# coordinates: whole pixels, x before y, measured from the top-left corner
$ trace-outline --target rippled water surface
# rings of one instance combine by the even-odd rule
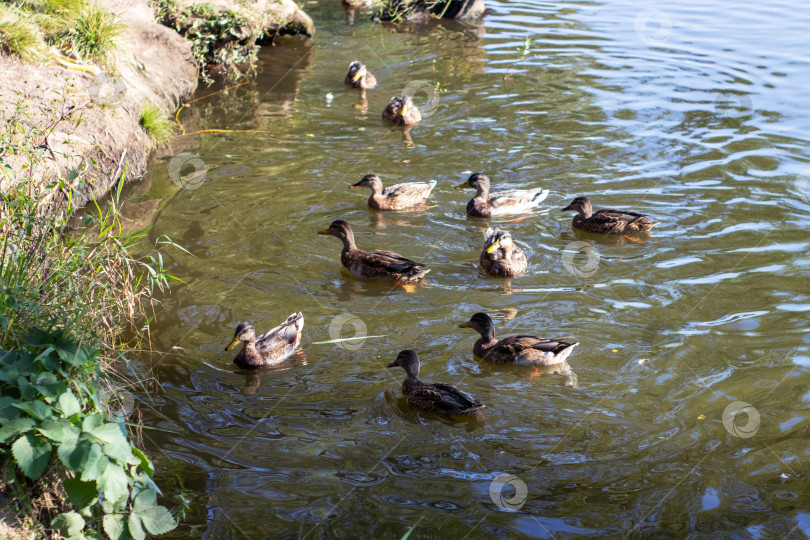
[[[155,208],[150,235],[168,234],[190,251],[165,253],[171,273],[184,279],[165,300],[150,337],[156,354],[146,358],[164,388],[143,420],[156,429],[143,432],[166,490],[190,489],[193,507],[173,537],[224,538],[399,538],[415,525],[411,538],[680,537],[801,538],[810,533],[810,496],[807,485],[810,384],[810,257],[809,13],[802,1],[753,3],[688,0],[680,3],[487,1],[495,12],[477,26],[447,24],[425,29],[381,27],[359,13],[350,27],[337,0],[305,3],[319,30],[313,40],[287,39],[262,50],[258,76],[247,84],[200,100],[180,112],[185,130],[253,130],[240,133],[200,133],[176,139],[169,150],[155,154],[139,208]],[[472,171],[486,171],[498,188],[545,187],[552,191],[539,212],[491,222],[507,226],[530,257],[529,275],[506,282],[481,276],[475,267],[487,222],[465,218],[463,208],[472,193],[453,190]],[[539,375],[484,365],[472,357],[473,332],[456,326],[478,310],[492,314],[498,334],[574,335],[581,344],[570,358],[571,373]],[[360,282],[339,271],[339,240],[315,234],[338,217],[352,223],[360,248],[396,250],[433,268],[426,282],[410,292],[386,283]],[[448,420],[408,408],[399,388],[404,372],[384,368],[405,347],[420,353],[423,379],[456,383],[487,403],[485,420]],[[240,372],[223,350],[239,321],[251,320],[260,331],[275,326],[294,310],[305,313],[303,351],[279,369]],[[577,195],[588,195],[598,207],[632,207],[662,221],[650,238],[637,242],[574,232],[561,208]],[[371,171],[387,182],[436,179],[439,183],[428,207],[414,212],[378,215],[364,205],[367,194],[345,189]],[[378,116],[389,98],[414,81],[440,85],[436,109],[408,133],[382,125]],[[363,59],[379,80],[365,103],[340,85],[349,61]],[[198,156],[207,170],[204,182],[178,188],[169,178],[169,161],[181,152]],[[489,492],[500,473],[518,477],[501,494],[505,502],[527,496],[519,510],[499,509]],[[363,342],[321,343],[357,330],[373,335]],[[201,89],[198,98],[223,89]]]

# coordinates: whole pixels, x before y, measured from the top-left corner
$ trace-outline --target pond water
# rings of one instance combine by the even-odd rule
[[[415,525],[411,538],[693,537],[724,535],[740,538],[803,537],[810,532],[807,429],[810,424],[810,256],[810,117],[807,113],[810,13],[800,1],[744,5],[726,0],[682,3],[487,1],[495,12],[478,25],[445,24],[424,28],[381,26],[359,13],[350,27],[337,0],[304,3],[318,30],[312,41],[292,37],[262,50],[257,78],[238,88],[206,87],[180,116],[186,130],[248,130],[184,136],[152,159],[148,194],[159,202],[150,235],[168,235],[191,252],[166,251],[170,272],[186,281],[164,299],[150,336],[155,355],[144,357],[164,389],[144,418],[146,443],[168,494],[184,485],[193,508],[170,538],[400,538]],[[570,373],[540,375],[485,365],[473,358],[474,332],[456,327],[479,310],[493,315],[499,335],[575,336],[581,343],[569,359]],[[315,234],[336,218],[351,222],[360,248],[395,250],[433,269],[415,290],[353,279],[339,270],[340,241]],[[455,383],[487,403],[485,419],[449,420],[411,409],[399,391],[404,371],[384,367],[405,347],[419,352],[424,380]],[[278,369],[240,372],[224,350],[238,321],[249,320],[262,332],[299,310],[306,316],[302,352]],[[473,171],[487,172],[496,189],[543,186],[552,192],[537,212],[488,222],[464,216],[471,192],[452,189]],[[589,196],[597,207],[635,208],[662,222],[650,237],[636,242],[575,232],[561,208],[577,195]],[[374,213],[365,204],[368,193],[345,189],[371,171],[390,183],[434,179],[439,182],[427,207],[407,213]],[[529,274],[510,282],[481,276],[475,265],[488,223],[505,225],[530,258]],[[382,125],[379,116],[387,101],[406,87],[436,88],[425,118],[408,133]],[[379,81],[364,103],[341,83],[350,60],[364,61]],[[171,160],[197,156],[206,177],[179,187],[169,178]],[[357,332],[368,339],[322,344]]]

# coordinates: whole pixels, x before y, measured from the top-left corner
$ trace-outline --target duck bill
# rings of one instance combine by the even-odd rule
[[[353,82],[357,82],[359,80],[365,75],[366,71],[367,70],[360,68],[356,73],[352,79]]]
[[[226,347],[225,350],[228,351],[232,350],[234,347],[240,343],[239,339],[235,337]]]
[[[486,249],[486,254],[491,254],[495,251],[500,247],[500,245],[498,241],[496,241]]]
[[[570,205],[569,205],[562,209],[561,210],[562,212],[569,211],[573,210]]]
[[[329,229],[325,229],[317,232],[318,235],[331,235],[331,233]]]
[[[388,368],[396,367],[398,365],[396,361],[394,361],[388,364],[387,365]]]
[[[348,188],[351,189],[359,189],[363,187],[360,183],[355,183],[357,184],[349,185]]]
[[[458,325],[459,328],[471,328],[471,322],[470,324],[469,320]]]
[[[464,189],[468,187],[469,187],[468,181],[464,181],[464,182],[456,186],[455,185],[455,189]]]

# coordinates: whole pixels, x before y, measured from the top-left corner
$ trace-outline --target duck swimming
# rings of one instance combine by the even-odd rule
[[[652,221],[644,214],[627,210],[603,209],[593,212],[592,205],[587,197],[580,196],[575,198],[570,204],[560,211],[573,211],[577,212],[572,221],[572,226],[576,228],[590,232],[606,234],[622,234],[647,232],[654,226],[661,223]]]
[[[522,213],[538,206],[548,195],[550,191],[539,188],[524,190],[514,190],[490,193],[491,180],[485,174],[475,173],[470,176],[466,182],[456,186],[456,190],[471,187],[477,191],[475,197],[468,202],[466,210],[468,215],[475,217],[488,217],[498,215]]]
[[[570,343],[564,340],[569,338],[546,339],[530,335],[522,335],[510,336],[499,340],[495,338],[493,321],[489,316],[483,313],[475,313],[468,322],[458,325],[465,328],[472,328],[481,334],[481,338],[476,341],[473,348],[474,355],[483,360],[497,364],[532,366],[548,366],[564,362],[579,342]]]
[[[485,244],[480,256],[480,266],[487,274],[498,277],[515,277],[525,274],[527,267],[527,259],[525,253],[513,243],[511,232],[496,227],[487,229],[485,236]]]
[[[435,180],[427,182],[412,182],[396,184],[383,189],[382,181],[375,173],[364,176],[359,182],[349,186],[349,189],[370,188],[372,193],[368,200],[368,205],[372,208],[378,210],[399,210],[423,204],[437,184]]]
[[[352,88],[358,88],[362,90],[373,89],[376,85],[376,79],[372,73],[368,71],[365,65],[358,61],[353,61],[349,66],[348,72],[344,80],[344,84]]]
[[[234,359],[234,363],[241,368],[251,368],[274,365],[280,363],[293,354],[300,343],[304,322],[303,314],[299,312],[289,316],[285,322],[262,335],[257,338],[252,324],[248,322],[242,322],[237,327],[233,339],[224,350],[228,351],[232,349],[241,341],[244,345]]]
[[[428,411],[442,413],[448,415],[467,415],[474,414],[486,406],[473,396],[453,385],[442,383],[427,383],[420,380],[419,375],[420,364],[417,354],[411,350],[402,350],[394,361],[390,363],[386,367],[402,367],[406,373],[406,378],[402,385],[402,391],[411,405]]]
[[[399,283],[412,283],[420,280],[431,270],[423,268],[424,264],[412,261],[395,252],[387,251],[366,252],[357,248],[354,239],[353,231],[348,223],[342,220],[336,220],[326,229],[317,234],[335,236],[343,242],[343,248],[341,254],[341,262],[344,267],[357,277],[367,279],[391,279]]]
[[[399,125],[413,125],[421,121],[422,117],[420,112],[410,96],[392,97],[382,114],[382,119],[387,122]]]

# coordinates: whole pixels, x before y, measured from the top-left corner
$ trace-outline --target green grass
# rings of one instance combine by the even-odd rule
[[[170,137],[175,131],[176,125],[170,120],[162,109],[147,100],[142,106],[140,113],[140,123],[146,133],[148,134],[154,145]]]
[[[39,62],[46,58],[47,48],[44,39],[36,25],[24,21],[26,14],[13,6],[0,4],[0,47],[7,53],[16,54],[26,61],[31,62]]]
[[[76,20],[75,27],[75,33],[69,33],[64,37],[69,40],[80,54],[104,61],[117,48],[125,27],[119,20],[117,15],[109,12],[97,5],[91,5],[80,13]]]

